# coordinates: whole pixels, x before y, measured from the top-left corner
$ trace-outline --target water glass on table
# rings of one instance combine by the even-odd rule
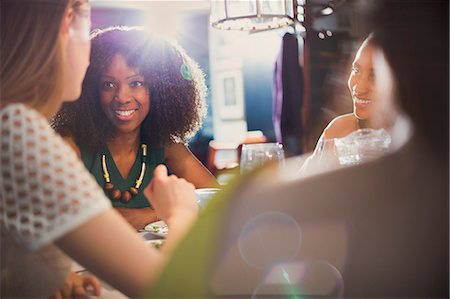
[[[196,189],[195,192],[197,198],[197,202],[199,206],[200,209],[203,209],[207,203],[220,189],[218,188],[198,188],[200,189]]]
[[[252,170],[261,166],[269,162],[284,163],[284,152],[282,144],[278,143],[259,143],[257,144],[244,144],[242,148],[241,158],[240,165],[241,174],[247,173]]]
[[[379,130],[365,128],[358,130],[342,138],[336,138],[335,141],[336,151],[341,165],[355,165],[375,159],[389,152],[392,140],[390,135],[383,129],[377,129]]]

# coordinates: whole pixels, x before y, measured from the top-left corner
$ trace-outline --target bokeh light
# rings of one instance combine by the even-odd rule
[[[259,215],[247,222],[240,234],[238,244],[241,257],[246,263],[255,268],[260,269],[270,269],[272,266],[281,262],[289,262],[298,254],[301,243],[301,231],[297,222],[292,218],[285,214],[277,212],[271,212]]]

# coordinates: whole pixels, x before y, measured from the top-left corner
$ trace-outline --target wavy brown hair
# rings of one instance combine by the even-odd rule
[[[200,128],[205,111],[204,102],[206,91],[204,75],[196,63],[176,43],[154,37],[148,32],[139,28],[119,27],[112,27],[96,31],[92,34],[92,45],[90,63],[83,85],[83,90],[79,100],[71,103],[65,103],[60,111],[52,120],[52,127],[63,136],[70,136],[74,138],[76,143],[95,150],[104,145],[115,133],[115,127],[108,119],[101,106],[99,93],[101,76],[110,65],[114,56],[119,54],[125,57],[129,67],[138,69],[143,76],[149,90],[151,105],[150,112],[141,124],[141,137],[144,142],[156,146],[164,146],[171,142],[186,142]]]
[[[0,7],[1,14],[0,21],[0,47],[0,74],[1,82],[0,87],[1,105],[20,102],[24,103],[41,111],[47,116],[53,115],[58,109],[62,100],[64,71],[64,56],[60,32],[61,23],[65,13],[68,8],[75,5],[76,0],[47,1],[38,0],[34,1],[0,0]]]

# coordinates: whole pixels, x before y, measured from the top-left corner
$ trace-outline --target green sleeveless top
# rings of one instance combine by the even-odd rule
[[[95,178],[98,184],[103,187],[105,183],[103,173],[101,159],[102,155],[105,154],[107,168],[110,175],[110,181],[114,184],[114,188],[118,189],[122,192],[127,190],[131,187],[134,187],[136,179],[139,177],[141,170],[141,160],[142,152],[139,148],[136,159],[127,178],[125,180],[120,173],[107,147],[94,153],[86,148],[80,148],[81,158],[85,166]],[[157,165],[163,164],[164,158],[164,148],[151,148],[149,145],[146,160],[146,169],[142,184],[141,185],[138,190],[138,194],[132,197],[128,203],[121,200],[114,200],[109,196],[108,192],[104,192],[111,200],[113,207],[140,208],[151,207],[143,191],[152,179],[154,170]]]

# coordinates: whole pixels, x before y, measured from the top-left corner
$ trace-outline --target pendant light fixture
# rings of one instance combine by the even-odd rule
[[[295,12],[294,7],[296,0],[211,0],[211,13],[210,17],[211,25],[215,28],[223,30],[234,30],[249,31],[253,32],[280,28],[294,24],[295,16]]]

